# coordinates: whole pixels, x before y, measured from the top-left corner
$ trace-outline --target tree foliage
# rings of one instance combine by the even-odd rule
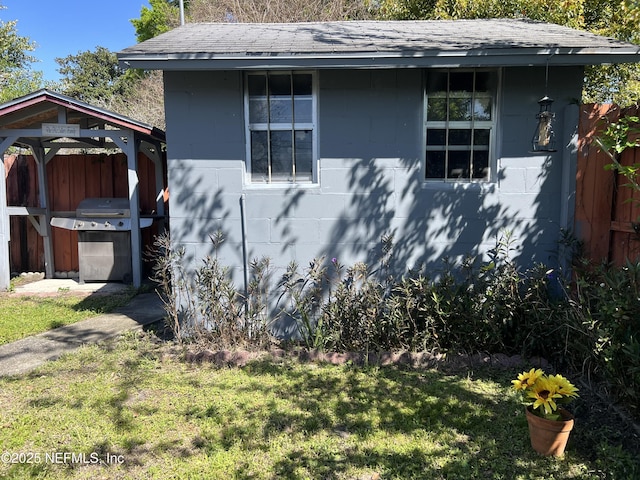
[[[0,20],[0,60],[4,66],[10,66],[14,68],[27,68],[31,62],[37,60],[32,56],[28,54],[35,49],[35,43],[30,41],[27,37],[23,37],[17,34],[17,20],[6,22]]]
[[[164,111],[163,80],[161,71],[152,71],[136,77],[135,81],[127,95],[114,97],[112,103],[103,106],[109,109],[164,130],[166,128]]]
[[[31,64],[37,60],[29,53],[35,50],[36,46],[28,37],[20,36],[17,30],[17,20],[5,22],[0,19],[0,102],[4,102],[38,89],[42,84],[42,73],[32,71]],[[1,4],[0,9],[5,9]]]
[[[124,96],[129,93],[132,86],[132,75],[119,67],[116,54],[104,47],[96,47],[95,51],[86,51],[63,58],[56,58],[56,62],[60,65],[59,71],[62,76],[61,87],[63,93],[79,100],[88,102],[105,101],[114,96]]]
[[[130,20],[136,30],[137,41],[140,42],[147,40],[170,30],[179,24],[179,14],[178,1],[162,0],[149,0],[151,8],[142,7],[140,19]]]
[[[186,17],[189,22],[245,22],[268,23],[316,21],[332,21],[366,19],[373,19],[375,10],[369,0],[307,0],[303,2],[291,0],[215,0],[190,0],[186,5]]]

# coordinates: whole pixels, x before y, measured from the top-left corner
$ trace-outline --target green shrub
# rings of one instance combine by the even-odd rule
[[[186,271],[184,259],[185,254],[184,249],[175,248],[167,233],[156,238],[152,255],[156,259],[153,278],[159,285],[158,292],[163,301],[167,315],[167,325],[172,331],[177,341],[201,342],[216,348],[263,346],[270,342],[269,321],[266,315],[269,277],[269,263],[267,259],[255,260],[251,265],[251,277],[247,287],[246,296],[241,294],[231,279],[229,273],[229,268],[221,264],[216,255],[205,257],[195,271],[193,277]],[[224,241],[224,236],[220,231],[210,236],[215,252]]]
[[[589,370],[610,381],[618,394],[636,408],[640,401],[640,262],[627,262],[626,266],[619,268],[603,264],[592,269],[588,264],[583,264],[578,272],[575,289],[577,305],[575,310],[583,324],[583,332],[587,339],[589,352],[584,352],[584,363]]]
[[[281,293],[277,302],[278,312],[294,321],[300,338],[307,348],[319,349],[323,347],[321,311],[324,291],[326,287],[326,266],[324,266],[324,259],[313,259],[306,270],[301,275],[297,262],[291,261],[277,287]]]
[[[362,263],[357,263],[346,270],[345,277],[339,280],[323,307],[322,333],[326,347],[341,351],[357,351],[386,350],[393,347],[395,333],[388,324],[388,320],[382,312],[385,299],[383,286],[371,274],[366,264]]]
[[[198,338],[218,347],[265,345],[269,340],[269,325],[277,319],[287,319],[295,323],[299,339],[307,348],[337,351],[379,351],[396,350],[520,354],[526,357],[544,357],[563,370],[586,371],[608,381],[620,398],[634,406],[640,401],[640,263],[629,263],[623,268],[608,266],[591,267],[586,263],[576,269],[571,282],[559,272],[540,264],[521,272],[510,256],[514,240],[506,233],[499,237],[486,262],[469,256],[456,263],[445,260],[441,271],[433,280],[417,270],[395,279],[388,269],[393,252],[392,237],[383,238],[382,256],[375,269],[361,262],[345,268],[338,260],[313,259],[302,272],[296,263],[290,264],[271,293],[273,280],[268,258],[251,262],[251,278],[246,294],[241,295],[231,280],[228,269],[214,256],[205,258],[196,270],[192,286],[182,264],[183,253],[172,248],[167,238],[162,246],[166,257],[158,262],[156,270],[172,327],[178,338]],[[211,237],[216,249],[223,238]]]

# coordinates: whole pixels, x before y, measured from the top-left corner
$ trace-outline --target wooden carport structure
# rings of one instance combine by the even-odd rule
[[[164,132],[149,125],[49,90],[43,89],[0,105],[0,182],[0,290],[8,290],[10,279],[9,254],[10,227],[9,216],[27,216],[44,240],[45,277],[52,278],[55,270],[51,229],[51,211],[49,200],[46,164],[52,160],[61,149],[120,149],[127,158],[127,178],[131,220],[131,249],[133,286],[140,287],[142,280],[142,261],[139,205],[138,153],[142,152],[153,161],[155,168],[156,211],[159,216],[164,216],[164,171],[162,155],[162,146],[166,140]],[[30,149],[37,165],[39,197],[38,208],[7,206],[6,178],[4,154],[12,145]]]

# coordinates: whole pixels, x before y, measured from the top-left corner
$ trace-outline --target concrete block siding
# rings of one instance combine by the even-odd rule
[[[457,257],[468,253],[482,255],[492,248],[502,228],[513,231],[517,244],[516,259],[525,266],[536,262],[553,263],[561,227],[561,208],[573,208],[563,203],[561,195],[563,150],[575,132],[562,130],[563,124],[577,125],[577,110],[569,106],[581,95],[582,67],[551,67],[548,86],[545,92],[545,68],[505,67],[501,75],[492,182],[468,184],[423,181],[423,69],[369,70],[318,70],[318,183],[314,185],[250,185],[245,175],[243,77],[241,72],[165,72],[168,163],[170,194],[170,226],[173,240],[187,247],[189,261],[195,262],[212,251],[209,235],[221,228],[228,240],[218,253],[223,263],[241,272],[243,240],[239,198],[244,195],[246,203],[247,239],[250,258],[269,256],[276,268],[283,268],[293,259],[303,266],[316,256],[337,257],[344,264],[373,260],[383,234],[395,234],[395,261],[401,270],[423,263],[430,269],[438,267],[443,256]],[[554,98],[558,152],[550,154],[530,153],[538,99],[546,94]]]

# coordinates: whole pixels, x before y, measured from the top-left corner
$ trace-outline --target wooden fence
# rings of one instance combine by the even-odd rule
[[[615,121],[623,115],[638,115],[640,110],[636,107],[622,110],[614,105],[582,105],[579,128],[579,147],[576,183],[576,215],[575,219],[576,235],[584,244],[584,254],[594,262],[610,262],[621,266],[629,259],[634,260],[640,258],[640,194],[625,186],[626,178],[612,171],[605,170],[605,165],[611,163],[609,157],[598,148],[594,141],[594,137],[601,133],[608,122]],[[620,163],[627,166],[640,162],[640,147],[624,150],[620,158]]]
[[[49,194],[49,203],[52,214],[73,215],[78,204],[82,199],[89,197],[128,197],[128,176],[126,155],[121,154],[73,155],[60,155],[53,158],[47,165],[47,171]],[[12,272],[44,272],[44,249],[42,240],[28,218],[13,216],[10,222],[10,268]],[[12,206],[23,206],[38,207],[38,182],[36,165],[33,157],[22,155],[5,156],[5,167],[7,174],[7,205]],[[78,271],[77,232],[52,227],[52,234],[55,268],[58,272]],[[152,161],[143,154],[138,155],[138,169],[141,215],[155,214],[156,204],[155,167]],[[158,221],[152,227],[142,230],[143,251],[153,242],[153,238],[158,232]]]

